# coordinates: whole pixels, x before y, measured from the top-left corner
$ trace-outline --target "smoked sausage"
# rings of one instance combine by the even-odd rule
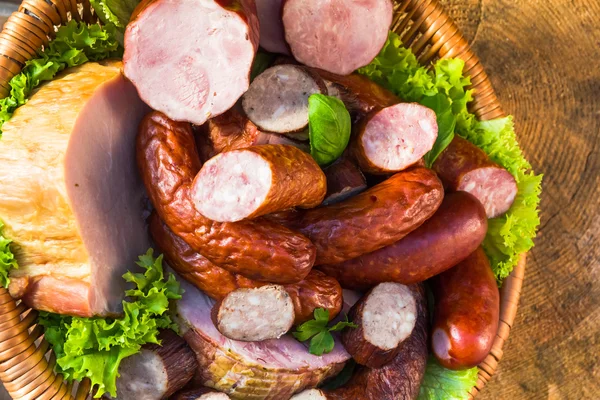
[[[394,282],[410,284],[424,281],[450,268],[467,257],[482,243],[487,231],[487,218],[482,205],[476,198],[465,192],[447,193],[437,212],[417,229],[395,243],[378,250],[338,264],[322,265],[318,268],[327,274],[336,278],[345,289],[366,290],[382,282]]]
[[[379,249],[399,240],[417,228],[433,214],[441,204],[444,194],[442,185],[434,172],[421,166],[394,175],[385,181],[353,197],[338,203],[306,211],[291,225],[309,238],[315,245],[317,249],[316,265],[342,262]]]
[[[173,232],[184,240],[194,249],[214,263],[234,273],[243,275],[251,279],[275,283],[293,283],[304,279],[311,269],[315,258],[315,248],[305,236],[273,222],[263,219],[230,223],[220,223],[212,221],[198,212],[191,201],[190,192],[193,179],[200,169],[200,163],[190,124],[172,121],[160,112],[152,112],[142,120],[137,139],[137,161],[142,178],[151,201],[161,218]]]
[[[352,160],[344,156],[331,165],[327,167],[324,171],[327,183],[327,192],[322,205],[327,205],[339,202],[355,195],[363,191],[367,188],[366,180],[364,175]]]
[[[491,350],[498,329],[499,319],[499,291],[487,257],[481,247],[456,266],[434,278],[432,285],[435,301],[432,336],[432,349],[433,353],[442,366],[451,369],[466,369],[474,367],[484,360]]]

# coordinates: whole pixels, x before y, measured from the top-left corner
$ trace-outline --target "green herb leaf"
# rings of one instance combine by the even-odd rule
[[[332,332],[336,331],[340,331],[346,328],[358,328],[358,325],[349,321],[347,315],[345,321],[341,321],[337,323],[333,326],[329,328],[329,331]]]
[[[469,392],[477,381],[478,369],[474,368],[458,371],[450,370],[440,366],[432,356],[428,362],[423,382],[422,382],[417,400],[465,400],[469,398]]]
[[[11,249],[11,245],[12,241],[3,236],[2,233],[4,225],[0,219],[0,285],[5,288],[7,288],[10,281],[9,277],[8,277],[10,270],[18,268],[18,264],[13,253]]]
[[[328,165],[340,157],[347,146],[350,138],[351,128],[351,121],[350,116],[342,101],[334,97],[318,94],[313,94],[308,98],[309,108],[309,133],[311,156],[316,160],[319,165]]]
[[[302,342],[307,340],[314,336],[326,328],[326,323],[324,324],[319,321],[313,320],[309,320],[297,327],[297,331],[293,333],[294,337],[298,340]]]
[[[309,347],[309,352],[314,355],[320,356],[324,353],[328,353],[332,351],[334,347],[334,341],[333,337],[330,332],[325,330],[320,332],[311,339]]]
[[[296,332],[293,332],[293,336],[298,340],[302,342],[311,339],[309,347],[309,352],[319,356],[324,353],[328,353],[333,350],[334,344],[334,339],[330,332],[340,331],[347,327],[352,328],[359,327],[355,324],[349,322],[347,316],[345,321],[341,321],[330,327],[327,326],[329,322],[329,311],[323,308],[318,308],[313,311],[314,319],[305,322],[297,327]]]
[[[344,367],[340,373],[332,378],[328,380],[322,385],[320,387],[326,390],[334,390],[345,385],[349,381],[353,374],[357,364],[353,359],[349,359],[346,363]]]
[[[126,292],[128,299],[123,302],[124,316],[118,319],[108,318],[80,318],[41,312],[39,322],[45,329],[45,337],[52,346],[57,359],[56,370],[64,375],[66,380],[89,378],[92,384],[97,390],[95,396],[99,397],[108,392],[112,397],[116,397],[116,380],[120,363],[125,358],[137,353],[144,343],[158,343],[157,335],[160,329],[177,329],[177,325],[171,319],[168,313],[169,301],[181,298],[181,288],[172,273],[165,279],[162,266],[162,256],[155,258],[151,248],[146,254],[139,257],[138,265],[144,269],[143,273],[125,273],[124,278],[129,282],[134,283],[136,287]]]
[[[274,54],[266,52],[259,50],[256,55],[251,69],[251,81],[255,79],[259,75],[267,69],[271,64],[275,58]]]
[[[320,322],[325,327],[329,321],[329,312],[327,309],[321,308],[316,308],[313,313],[314,316],[316,321]]]

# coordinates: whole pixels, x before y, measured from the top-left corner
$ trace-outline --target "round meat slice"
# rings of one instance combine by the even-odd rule
[[[440,154],[433,167],[447,189],[454,191],[465,191],[470,193],[482,203],[489,218],[495,218],[505,213],[511,206],[517,194],[517,186],[515,178],[503,167],[491,161],[485,152],[467,140],[456,136],[449,146]]]
[[[326,178],[318,165],[310,155],[293,146],[285,145],[261,145],[219,154],[206,162],[194,180],[191,195],[196,209],[207,218],[216,221],[237,221],[247,218],[252,218],[293,207],[311,208],[321,204],[326,193]]]
[[[279,338],[289,331],[293,324],[295,317],[294,307],[291,297],[282,285],[270,285],[257,288],[243,288],[232,291],[222,300],[216,303],[213,309],[213,319],[216,327],[223,335],[233,340],[248,341],[253,342]]]
[[[342,334],[342,341],[346,349],[358,363],[373,368],[381,367],[394,359],[398,352],[400,343],[410,336],[414,328],[417,316],[417,311],[415,297],[410,288],[401,284],[389,282],[377,285],[368,293],[350,310],[349,318],[359,327],[355,329],[347,329]]]
[[[327,396],[322,390],[318,389],[307,389],[302,392],[292,396],[290,400],[328,400]]]
[[[287,64],[283,65],[277,65],[266,70],[254,79],[248,90],[242,98],[242,106],[248,118],[262,130],[278,133],[298,132],[306,128],[308,124],[308,97],[314,93],[327,94],[327,89],[323,81],[315,74],[300,66]]]
[[[134,17],[127,27],[124,39],[124,74],[133,83],[142,99],[152,108],[163,113],[173,120],[190,122],[200,125],[210,118],[229,110],[249,87],[251,66],[258,47],[259,28],[254,1],[243,0],[231,6],[212,0],[181,0],[174,2],[167,0],[151,0],[142,3],[136,10]]]
[[[282,14],[285,36],[293,55],[300,63],[338,74],[347,75],[359,68],[368,64],[374,59],[386,42],[393,15],[392,1],[388,0],[288,0],[284,3]]]
[[[419,161],[433,146],[437,138],[438,130],[435,112],[427,107],[414,103],[400,103],[383,109],[371,112],[362,122],[357,129],[358,133],[352,145],[352,151],[361,169],[365,172],[375,174],[385,174],[403,170]]]
[[[259,22],[260,24],[260,46],[270,52],[288,55],[291,53],[290,52],[284,37],[284,30],[281,16],[282,0],[256,0],[256,4]]]

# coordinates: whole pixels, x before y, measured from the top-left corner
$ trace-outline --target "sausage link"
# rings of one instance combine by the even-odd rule
[[[268,285],[268,283],[256,281],[229,272],[217,266],[195,251],[182,239],[176,235],[162,222],[157,214],[153,213],[150,218],[149,223],[150,234],[162,253],[163,252],[171,267],[179,273],[181,277],[189,281],[213,299],[221,300],[229,293],[239,288],[253,288]],[[294,306],[295,316],[294,324],[300,324],[313,318],[313,311],[317,308],[323,308],[329,311],[330,320],[334,318],[339,314],[343,304],[342,288],[336,280],[316,270],[312,270],[302,281],[283,286],[290,296]]]
[[[366,290],[373,286],[383,282],[396,282],[404,284],[411,284],[424,281],[450,268],[470,255],[483,242],[487,229],[487,218],[482,205],[476,198],[465,192],[454,192],[446,195],[440,207],[435,214],[418,228],[397,242],[378,250],[338,264],[320,265],[319,269],[338,280],[342,287],[355,290]]]
[[[315,248],[306,237],[276,223],[263,219],[230,223],[217,223],[206,218],[196,210],[191,200],[190,192],[193,179],[200,169],[200,163],[190,124],[172,121],[159,112],[151,112],[141,123],[137,139],[137,160],[141,175],[149,196],[159,215],[172,231],[183,239],[194,249],[216,264],[231,272],[240,274],[252,279],[274,283],[291,283],[301,281],[311,270],[315,257]]]
[[[310,238],[317,248],[317,256],[316,265],[342,262],[379,249],[397,241],[418,227],[432,215],[441,204],[444,194],[441,183],[433,171],[425,168],[418,167],[394,175],[385,181],[345,201],[331,205],[305,211],[298,221],[293,223],[294,228]]]
[[[432,342],[432,350],[435,356],[443,367],[454,369],[465,369],[474,367],[484,360],[490,351],[498,328],[500,300],[498,288],[488,260],[482,248],[480,246],[476,251],[459,264],[435,278],[433,282],[433,289],[435,301],[435,309],[433,321]]]

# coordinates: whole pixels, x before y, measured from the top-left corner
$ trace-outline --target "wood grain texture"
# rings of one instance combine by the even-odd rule
[[[529,254],[520,307],[497,373],[477,399],[595,399],[600,397],[600,69],[600,2],[596,0],[482,0],[478,9],[476,0],[443,0],[468,38],[490,77],[505,111],[514,115],[521,145],[536,171],[544,173],[541,227],[534,250]]]

